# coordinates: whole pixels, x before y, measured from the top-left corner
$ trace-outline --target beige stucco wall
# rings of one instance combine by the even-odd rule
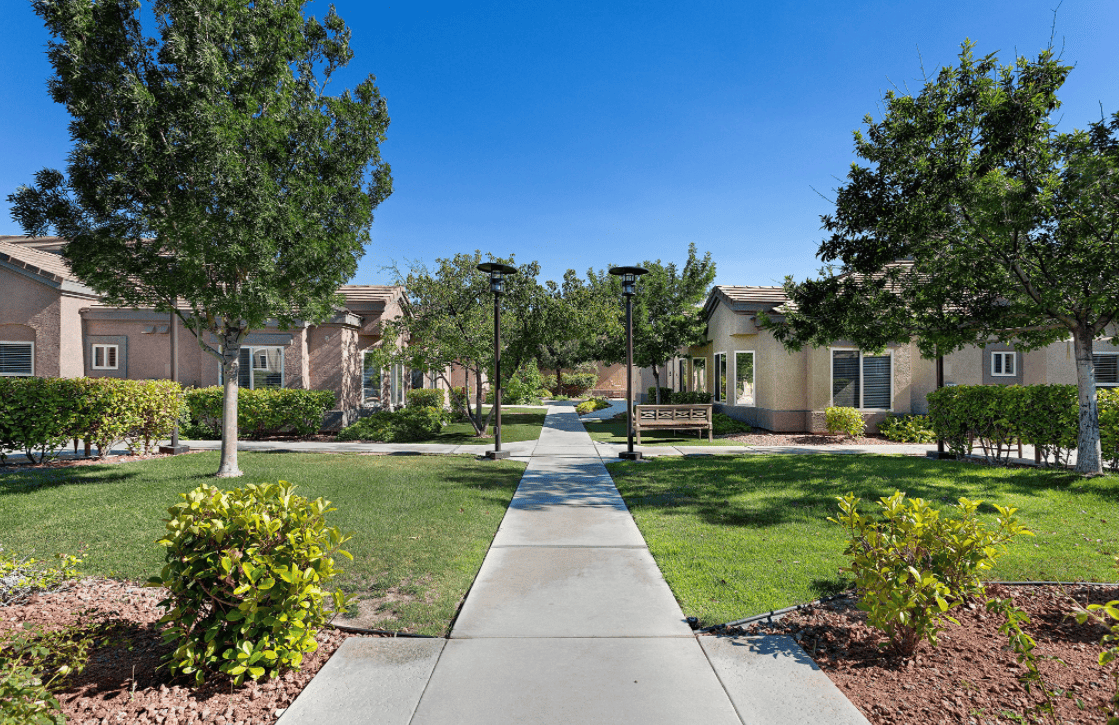
[[[39,377],[56,377],[61,375],[61,297],[59,291],[25,276],[0,267],[0,289],[4,290],[0,297],[0,340],[34,341],[34,354],[33,373]],[[34,338],[30,339],[30,331],[34,331]]]

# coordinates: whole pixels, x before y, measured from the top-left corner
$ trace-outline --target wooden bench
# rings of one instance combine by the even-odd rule
[[[666,429],[673,430],[697,430],[697,438],[705,428],[708,432],[709,441],[713,441],[712,404],[696,404],[692,405],[635,405],[634,428],[637,444],[640,444],[642,430]]]

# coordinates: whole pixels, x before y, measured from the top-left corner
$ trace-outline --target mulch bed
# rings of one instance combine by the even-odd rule
[[[923,642],[914,658],[891,657],[878,646],[886,638],[866,623],[866,613],[855,608],[854,598],[846,597],[788,614],[778,621],[725,630],[733,634],[791,634],[831,679],[874,725],[959,723],[973,725],[1026,722],[1026,712],[1042,700],[1036,689],[1029,694],[1018,679],[1024,672],[1006,638],[997,631],[1004,619],[987,613],[981,602],[951,611],[961,626],[948,624],[936,649]],[[1039,669],[1050,688],[1061,692],[1056,698],[1057,720],[1048,722],[1105,724],[1105,709],[1115,690],[1112,668],[1100,668],[1097,657],[1102,650],[1100,640],[1107,630],[1091,622],[1081,625],[1067,615],[1075,602],[1082,605],[1119,599],[1119,586],[1105,587],[1008,586],[989,585],[988,595],[1001,598],[1009,596],[1030,615],[1031,623],[1023,628],[1036,640]]]
[[[114,725],[127,723],[245,725],[273,724],[349,634],[329,629],[318,632],[319,649],[307,655],[300,671],[289,671],[274,679],[233,687],[229,679],[215,678],[198,689],[192,689],[186,679],[174,679],[160,665],[169,648],[160,638],[158,621],[163,613],[157,605],[165,591],[107,579],[85,579],[56,592],[37,594],[24,604],[0,608],[0,636],[27,623],[50,629],[111,619],[113,644],[94,651],[84,672],[72,678],[58,698],[68,722],[74,725]]]

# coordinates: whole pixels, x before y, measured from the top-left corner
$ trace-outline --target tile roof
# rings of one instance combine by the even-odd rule
[[[60,255],[44,251],[22,244],[17,244],[0,239],[0,260],[27,270],[54,282],[73,281],[78,281],[71,271],[68,264]]]
[[[363,303],[370,302],[387,304],[403,293],[402,287],[386,285],[344,285],[338,289],[348,303]]]
[[[19,245],[28,248],[59,254],[66,245],[66,240],[60,237],[54,236],[35,237],[12,235],[0,235],[0,242],[6,242]]]
[[[785,302],[787,298],[783,287],[779,286],[729,286],[721,285],[714,288],[720,292],[730,301],[736,303],[754,303],[777,304]]]

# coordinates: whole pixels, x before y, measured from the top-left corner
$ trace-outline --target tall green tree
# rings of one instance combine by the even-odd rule
[[[70,111],[72,145],[66,173],[48,169],[10,196],[13,216],[29,234],[40,235],[52,230],[70,241],[64,252],[76,275],[113,303],[174,311],[194,333],[201,347],[220,361],[225,390],[220,476],[240,476],[236,453],[238,353],[247,332],[273,318],[284,326],[324,320],[335,310],[337,288],[356,272],[376,206],[391,193],[390,169],[378,152],[390,119],[372,76],[339,95],[326,94],[331,76],[351,60],[350,31],[331,7],[323,21],[303,17],[304,0],[157,0],[151,5],[159,38],[144,35],[137,0],[42,0],[33,4],[53,37],[47,52],[55,73],[48,84],[52,98]]]
[[[617,301],[608,289],[594,283],[594,274],[589,270],[587,280],[582,279],[575,271],[568,269],[560,283],[549,280],[545,284],[545,314],[537,320],[541,328],[538,335],[540,341],[538,360],[542,368],[556,371],[558,389],[563,387],[563,372],[596,360],[604,340],[615,339],[624,332],[616,313]]]
[[[972,43],[964,43],[957,66],[942,69],[915,95],[886,94],[881,121],[866,117],[867,133],[855,131],[855,151],[866,164],[854,163],[837,196],[833,214],[822,217],[830,236],[821,243],[817,256],[833,267],[820,279],[785,284],[792,304],[784,320],[772,319],[776,336],[792,349],[846,338],[867,349],[879,349],[889,342],[914,338],[926,358],[998,339],[1026,351],[1072,337],[1079,395],[1078,472],[1096,474],[1102,468],[1093,346],[1119,315],[1119,115],[1090,124],[1087,130],[1057,132],[1053,118],[1060,105],[1057,94],[1071,70],[1046,49],[1035,60],[1020,56],[1012,66],[1001,66],[994,54],[975,59]]]
[[[698,255],[694,242],[689,245],[687,260],[681,268],[674,262],[646,261],[641,264],[649,273],[640,278],[637,293],[633,299],[634,366],[651,367],[656,387],[656,403],[660,403],[660,373],[667,361],[678,354],[682,348],[703,343],[705,326],[700,306],[709,293],[716,275],[716,266],[708,251],[701,259]],[[602,348],[601,355],[604,362],[624,362],[626,339],[623,325],[620,334],[608,340]],[[604,272],[599,272],[597,285],[620,295],[621,289],[618,279]],[[620,319],[624,322],[624,311]]]

